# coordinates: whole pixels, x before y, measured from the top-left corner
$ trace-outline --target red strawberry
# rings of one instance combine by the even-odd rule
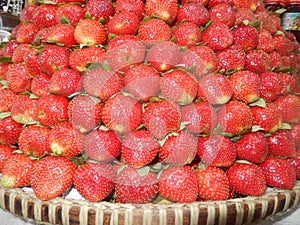
[[[104,25],[105,24],[108,23],[110,17],[114,15],[115,11],[112,2],[108,0],[91,0],[87,1],[85,9],[95,20],[102,20]]]
[[[259,100],[260,96],[261,88],[260,83],[260,79],[258,75],[250,71],[244,70],[245,71],[240,71],[233,73],[230,77],[231,84],[233,88],[233,99],[241,100],[246,103],[251,103],[256,101]]]
[[[236,71],[238,71],[244,68],[246,54],[244,50],[241,46],[237,45],[231,45],[231,46],[223,50],[216,52],[216,56],[218,63],[218,67],[221,73],[222,72],[229,72],[233,70]]]
[[[152,102],[151,104],[147,106],[144,113],[142,117],[142,120],[144,124],[147,129],[152,135],[158,139],[162,139],[169,133],[178,131],[180,127],[180,112],[178,106],[173,103],[173,102],[166,100],[162,100],[160,101]]]
[[[12,55],[11,60],[14,64],[20,63],[24,63],[28,53],[32,51],[32,49],[29,44],[25,43],[21,44],[19,44],[13,51]]]
[[[74,174],[77,168],[76,164],[69,160],[68,158],[60,156],[46,156],[35,163],[35,164],[32,170],[31,177],[31,186],[36,196],[41,200],[47,200],[52,199],[61,195],[72,185]]]
[[[220,200],[224,200],[228,199],[229,195],[229,182],[225,172],[221,169],[217,167],[209,166],[204,168],[200,168],[196,173],[196,174],[198,181],[199,193],[199,197],[204,200],[211,200],[215,201]]]
[[[11,116],[7,116],[9,117],[1,118],[0,121],[0,144],[8,145],[12,145],[17,144],[19,136],[22,130],[22,124],[17,123],[15,120],[13,120]]]
[[[215,127],[217,120],[217,118],[216,113],[214,109],[209,103],[203,102],[196,102],[196,103],[185,106],[181,108],[181,120],[183,123],[187,123],[186,128],[186,129],[192,133],[197,134],[208,134],[212,132]]]
[[[183,53],[182,58],[180,64],[187,70],[191,71],[191,73],[195,75],[196,78],[199,78],[203,76],[213,72],[217,69],[218,65],[216,57],[214,52],[211,48],[207,46],[198,45],[189,49]]]
[[[35,36],[39,29],[38,28],[35,24],[31,23],[22,23],[18,26],[18,30],[17,30],[15,39],[20,43],[26,43],[30,44],[33,40]]]
[[[179,104],[182,105],[186,105],[192,103],[195,98],[197,94],[198,87],[197,80],[194,78],[195,77],[187,72],[180,70],[172,70],[172,71],[164,73],[161,78],[160,81],[160,85],[161,91],[164,97],[169,100]]]
[[[15,188],[20,187],[29,186],[31,182],[31,173],[35,163],[35,160],[33,160],[28,156],[21,154],[13,153],[7,160],[4,164],[2,170],[1,185],[6,188]]]
[[[197,151],[197,138],[192,134],[186,131],[182,130],[175,134],[168,137],[160,149],[159,154],[160,158],[165,162],[168,164],[175,165],[186,165],[191,163],[194,159],[196,155]]]
[[[7,112],[11,111],[11,107],[12,107],[14,101],[20,97],[21,96],[17,93],[8,88],[1,88],[0,91],[0,113],[5,112]]]
[[[237,158],[242,160],[246,160],[252,163],[262,163],[266,158],[268,154],[269,147],[268,146],[267,140],[263,132],[259,131],[255,132],[250,132],[242,135],[240,139],[234,143],[237,154]]]
[[[172,36],[172,32],[170,27],[167,23],[162,20],[153,18],[147,21],[142,22],[139,27],[137,36],[138,34],[139,39],[140,39],[145,42],[146,45],[150,45],[155,42],[160,41],[168,41],[170,40]]]
[[[117,159],[121,152],[121,143],[119,139],[113,131],[109,130],[105,131],[100,129],[96,129],[98,130],[91,131],[85,138],[83,147],[87,155],[92,159],[101,162],[110,162],[116,159]]]
[[[279,94],[280,96],[283,89],[283,82],[279,74],[275,72],[264,72],[259,75],[260,79],[261,87],[261,97],[267,101],[272,101],[278,98]]]
[[[83,77],[83,86],[86,93],[92,96],[98,97],[101,100],[105,101],[115,94],[121,91],[124,85],[123,84],[123,76],[119,73],[112,70],[107,70],[100,68],[96,68],[94,69],[88,70]]]
[[[37,75],[32,79],[31,86],[31,92],[35,95],[41,97],[49,94],[49,90],[50,80],[51,77],[48,75],[44,73],[41,73]]]
[[[37,120],[44,126],[54,126],[60,122],[68,120],[68,104],[69,102],[67,98],[63,96],[60,96],[51,94],[49,95],[43,96],[38,99],[37,108]]]
[[[253,126],[258,126],[266,132],[276,132],[282,125],[282,117],[279,111],[274,104],[275,103],[267,102],[265,107],[257,106],[250,107],[253,115]]]
[[[75,130],[71,123],[70,123],[66,121],[65,122],[61,122],[56,125],[52,128],[50,133],[49,136],[49,142],[51,151],[56,155],[59,155],[69,157],[78,156],[82,153],[83,149],[83,142],[85,135],[79,132],[80,131]]]
[[[267,137],[267,139],[269,150],[269,155],[276,157],[291,158],[295,157],[296,155],[296,149],[292,134],[290,130],[279,130]]]
[[[19,43],[15,40],[13,40],[5,44],[5,46],[1,48],[1,57],[4,57],[11,58],[15,49],[21,44]]]
[[[74,37],[77,43],[77,44],[85,46],[91,46],[99,44],[104,44],[106,40],[107,37],[105,29],[103,25],[99,22],[95,20],[89,19],[83,19],[78,22],[78,23],[75,28],[74,33]]]
[[[109,21],[107,25],[108,31],[109,34],[118,35],[133,35],[136,33],[139,23],[140,22],[138,17],[135,13],[126,11],[122,11],[114,15]]]
[[[248,25],[241,24],[236,28],[235,28],[233,32],[234,44],[235,44],[242,47],[246,51],[244,52],[248,52],[254,49],[255,49],[258,44],[258,36],[259,32],[258,31],[255,27]]]
[[[300,97],[295,95],[289,94],[288,95],[282,96],[277,99],[274,101],[272,102],[275,104],[279,111],[282,117],[283,121],[283,122],[290,123],[298,123],[300,120]]]
[[[236,20],[235,21],[235,25],[239,25],[240,24],[245,22],[243,21],[247,21],[251,22],[255,20],[255,15],[253,11],[247,8],[236,8],[235,13]]]
[[[235,136],[241,134],[246,133],[250,130],[252,126],[253,116],[250,107],[245,103],[235,100],[233,100],[220,107],[218,113],[218,118],[219,122],[222,132]]]
[[[22,152],[26,155],[28,155],[36,157],[41,157],[45,155],[46,154],[51,152],[49,142],[49,135],[52,129],[36,125],[29,125],[23,129],[19,137],[18,144],[19,147]]]
[[[163,1],[159,0],[146,0],[144,9],[145,13],[148,17],[154,17],[154,16],[168,23],[168,24],[172,24],[175,20],[177,15],[178,9],[178,5],[177,0],[167,0]]]
[[[39,51],[37,49],[33,48],[32,49],[32,50],[28,52],[24,59],[24,61],[27,73],[29,74],[29,76],[33,78],[38,75],[42,72],[40,63],[38,53],[39,55]]]
[[[299,179],[300,177],[300,152],[296,152],[296,156],[293,158],[288,159],[288,162],[294,167],[296,174],[296,178]]]
[[[272,34],[268,31],[264,29],[263,29],[259,32],[258,36],[258,40],[257,49],[260,49],[268,53],[269,53],[275,50],[276,46],[276,45],[273,39]]]
[[[89,163],[90,162],[78,167],[76,170],[73,178],[74,186],[83,197],[87,200],[93,202],[98,202],[104,200],[113,190],[115,186],[115,178],[116,174],[113,168],[110,164],[103,164]]]
[[[232,5],[233,5],[233,0],[208,0],[207,3],[207,7],[210,8],[218,4],[222,3],[226,3]]]
[[[143,17],[144,9],[144,1],[142,0],[117,0],[115,4],[115,12],[118,13],[123,11],[127,11],[135,13],[138,17],[140,19],[144,18]]]
[[[219,105],[227,103],[231,98],[233,94],[233,89],[229,80],[223,75],[217,73],[215,74],[210,74],[205,76],[199,80],[199,86],[198,90],[197,97],[204,100],[211,104],[215,105]]]
[[[173,36],[175,39],[175,41],[174,42],[179,45],[182,46],[189,48],[190,48],[195,45],[201,41],[202,35],[201,31],[197,25],[191,22],[186,21],[176,26],[174,30],[173,31]]]
[[[296,124],[292,124],[292,127],[291,132],[294,142],[295,142],[296,150],[300,149],[300,124],[298,123]]]
[[[177,22],[187,21],[195,24],[198,26],[204,26],[210,19],[210,15],[206,7],[196,2],[191,2],[193,3],[188,3],[184,4],[179,8],[177,16]]]
[[[275,50],[283,56],[287,55],[292,52],[292,48],[293,50],[291,40],[282,35],[274,35],[273,37],[274,43],[275,41],[276,46]]]
[[[26,69],[25,65],[20,63],[15,63],[17,64],[12,64],[9,66],[7,74],[6,73],[7,83],[8,87],[13,91],[17,93],[23,92],[30,91],[31,83],[32,79],[27,72]]]
[[[162,197],[170,201],[183,203],[187,203],[194,202],[198,195],[198,181],[195,173],[191,167],[187,166],[171,166],[162,171],[159,178],[159,192]]]
[[[56,71],[51,77],[49,87],[49,93],[50,93],[58,95],[66,96],[66,97],[76,92],[80,92],[82,87],[82,78],[81,74],[77,71],[72,69],[69,69],[65,68],[67,69],[61,69]]]
[[[68,108],[68,114],[69,120],[73,127],[77,130],[84,133],[90,131],[94,128],[101,123],[102,110],[103,104],[97,99],[90,96],[84,95],[78,95],[73,98],[70,102]]]
[[[102,57],[105,51],[104,50],[102,47],[94,46],[91,46],[83,48],[77,49],[76,49],[70,53],[69,62],[71,68],[80,72],[86,71],[90,64],[96,63],[101,61],[101,57]]]
[[[73,4],[62,4],[64,5],[59,5],[59,6],[56,12],[55,17],[57,23],[60,23],[66,19],[69,24],[73,25],[77,24],[79,21],[85,17],[85,13],[86,13],[85,9],[79,5]]]
[[[259,5],[258,4],[256,1],[257,0],[247,0],[249,1],[241,0],[233,0],[233,4],[238,8],[247,8],[253,11],[254,12],[255,12]]]
[[[295,76],[292,75],[288,73],[280,72],[277,74],[281,77],[283,84],[283,88],[281,92],[282,95],[285,95],[290,93],[294,90],[297,83]]]
[[[128,96],[124,96],[123,94],[118,94],[106,101],[102,111],[102,120],[105,125],[110,129],[122,134],[128,133],[134,130],[141,124],[142,118],[142,105],[137,100],[133,98]]]
[[[216,23],[213,23],[204,30],[202,34],[202,43],[207,43],[207,45],[215,51],[217,51],[222,50],[228,48],[232,43],[233,45],[233,34],[229,27],[223,23],[218,22],[214,22]]]
[[[55,17],[58,7],[57,5],[49,4],[43,4],[36,7],[33,13],[33,17],[32,19],[33,23],[39,27],[39,28],[46,27],[50,27],[56,24],[57,24],[56,17]]]
[[[262,170],[266,179],[267,185],[272,187],[284,189],[291,189],[294,187],[296,180],[296,176],[295,169],[288,161],[288,160],[280,158],[268,157],[263,163],[259,164],[259,166]]]
[[[148,101],[151,97],[156,96],[159,92],[160,88],[159,83],[160,77],[158,72],[152,67],[142,64],[128,70],[124,75],[124,84],[127,91],[142,101]]]
[[[221,22],[225,24],[229,27],[232,27],[235,23],[236,20],[235,11],[232,5],[231,5],[227,3],[222,3],[215,5],[209,9],[209,13],[211,21],[214,22]]]
[[[69,57],[70,53],[69,52],[66,48],[54,45],[46,45],[41,51],[39,55],[39,59],[42,71],[43,72],[49,75],[51,75],[56,71],[64,68],[68,68],[69,66]]]
[[[135,169],[130,167],[126,167],[119,173],[116,179],[116,184],[115,188],[117,197],[117,199],[120,203],[124,203],[143,204],[152,202],[156,196],[158,192],[158,181],[155,174],[151,170],[146,174],[141,174]]]
[[[226,174],[228,178],[229,182],[229,187],[235,192],[242,195],[247,196],[260,196],[266,193],[267,184],[266,179],[263,171],[258,165],[250,163],[243,163],[235,162],[226,172]]]
[[[179,46],[174,43],[174,42],[169,41],[165,41],[163,42],[158,42],[153,45],[149,50],[147,54],[146,61],[151,65],[157,70],[160,72],[163,72],[168,70],[172,68],[180,62],[181,58],[181,54]]]
[[[14,147],[7,145],[0,144],[0,172],[2,172],[3,166],[6,162],[11,156],[16,149]]]
[[[22,9],[20,16],[20,22],[24,23],[29,22],[33,23],[33,19],[31,18],[33,18],[34,10],[36,9],[37,5],[33,5],[27,4],[30,2],[28,1],[26,6]]]
[[[0,62],[0,79],[2,80],[6,80],[6,74],[7,74],[10,63]],[[1,50],[0,52],[0,57],[1,55]]]
[[[261,50],[257,49],[250,52],[246,55],[245,65],[245,69],[246,69],[259,74],[265,72],[270,71],[272,67],[272,63],[269,55],[265,52]]]
[[[52,43],[69,48],[77,44],[76,43],[74,36],[75,27],[70,24],[58,24],[51,27],[45,28],[48,29],[47,33],[47,37],[43,40],[41,41],[48,43]]]
[[[203,136],[205,137],[200,136],[198,140],[198,152],[197,150],[198,155],[201,160],[201,162],[209,166],[226,167],[228,167],[233,164],[234,161],[236,157],[236,151],[233,142],[227,137],[219,135],[212,135],[208,136]]]
[[[28,95],[25,95],[21,96],[14,101],[11,108],[11,115],[13,119],[17,122],[21,124],[26,124],[35,123],[37,120],[36,116],[37,102],[38,100],[35,98],[30,98],[30,96]]]
[[[121,152],[122,150],[122,157],[128,165],[134,168],[140,168],[144,166],[145,166],[153,161],[157,155],[160,148],[159,144],[149,132],[145,130],[137,130],[139,131],[132,132],[128,134],[123,138]]]

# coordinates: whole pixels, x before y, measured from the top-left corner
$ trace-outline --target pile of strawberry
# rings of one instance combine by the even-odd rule
[[[243,196],[262,196],[268,187],[292,189],[300,175],[300,111],[299,44],[292,33],[282,30],[280,14],[268,11],[261,0],[116,0],[64,0],[40,1],[30,0],[20,16],[20,24],[14,28],[8,42],[1,45],[0,52],[0,159],[1,185],[7,188],[30,187],[38,198],[46,200],[61,196],[74,188],[88,201],[108,201],[122,203],[177,202],[188,202],[211,200],[223,200]]]

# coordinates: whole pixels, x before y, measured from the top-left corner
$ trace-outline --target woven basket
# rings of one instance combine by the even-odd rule
[[[248,224],[272,217],[276,215],[282,215],[295,207],[299,203],[300,195],[300,182],[297,182],[293,190],[270,190],[265,195],[258,197],[252,197],[240,198],[224,201],[197,202],[189,204],[172,204],[168,205],[156,204],[133,205],[129,204],[116,204],[105,202],[95,203],[79,200],[72,200],[60,198],[56,198],[48,201],[41,201],[31,192],[25,192],[21,189],[7,189],[0,186],[0,207],[8,211],[17,216],[27,220],[45,224],[74,225],[82,224],[83,225],[111,225],[115,224],[126,225],[187,225],[216,224],[223,225],[228,224],[233,225]]]

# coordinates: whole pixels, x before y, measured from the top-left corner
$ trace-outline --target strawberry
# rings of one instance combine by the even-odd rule
[[[108,0],[88,0],[86,4],[85,9],[90,15],[90,16],[96,20],[102,20],[104,25],[105,24],[108,23],[109,20],[111,16],[113,16],[115,12],[112,2]]]
[[[8,88],[1,88],[0,91],[0,113],[5,112],[7,112],[11,111],[11,107],[12,107],[14,101],[20,97],[21,96],[17,93]]]
[[[177,0],[167,0],[163,1],[159,0],[146,0],[144,10],[146,15],[151,18],[151,17],[155,17],[160,19],[168,23],[168,24],[172,24],[175,20],[178,12],[178,7]]]
[[[213,72],[217,70],[218,65],[216,57],[214,51],[209,47],[208,46],[196,45],[183,53],[182,58],[180,63],[186,70],[190,70],[192,74],[194,74],[197,79],[202,77],[203,76]]]
[[[196,155],[197,151],[197,138],[192,134],[186,131],[182,130],[178,132],[177,131],[176,135],[172,135],[168,137],[160,149],[159,154],[160,158],[165,162],[168,164],[175,165],[186,165],[191,163],[194,159]]]
[[[122,94],[118,94],[106,101],[102,111],[102,120],[105,125],[110,129],[115,131],[121,134],[125,134],[135,130],[141,123],[142,119],[142,106],[140,102],[133,98],[129,96],[125,96]]]
[[[103,104],[97,99],[87,95],[78,95],[73,98],[69,103],[68,108],[68,114],[69,120],[73,127],[77,130],[84,133],[90,131],[100,124],[102,120],[101,121],[102,110]]]
[[[168,41],[170,40],[172,36],[172,32],[171,28],[167,23],[162,20],[154,18],[147,21],[141,22],[138,30],[138,34],[137,35],[140,40],[144,41],[146,45],[150,45],[155,42],[160,41]]]
[[[0,80],[6,80],[6,74],[7,74],[10,63],[0,62]],[[0,57],[1,55],[1,50],[0,52]]]
[[[135,13],[139,19],[141,19],[143,18],[144,8],[144,1],[142,0],[117,0],[115,3],[115,12],[117,13],[125,11],[127,11]]]
[[[55,71],[65,68],[69,68],[69,55],[70,55],[69,51],[65,48],[60,46],[52,45],[46,45],[41,51],[39,55],[39,59],[42,71],[43,72],[51,76]]]
[[[233,164],[234,161],[236,157],[236,151],[233,142],[227,137],[219,135],[212,135],[208,136],[200,136],[198,140],[198,149],[197,153],[202,163],[209,166],[226,167],[228,167]]]
[[[211,21],[214,22],[221,22],[225,24],[229,27],[232,27],[235,23],[236,19],[235,15],[235,11],[232,5],[231,5],[227,3],[221,3],[216,5],[215,5],[209,9],[209,13]]]
[[[32,49],[32,50],[28,52],[24,59],[25,66],[26,70],[30,77],[34,78],[34,77],[38,75],[42,72],[40,63],[38,53],[39,55],[39,51],[37,49],[33,48]]]
[[[155,174],[151,170],[146,174],[141,174],[135,169],[130,167],[126,167],[117,175],[115,188],[117,199],[120,203],[124,203],[143,204],[152,202],[157,195],[159,187],[157,178]]]
[[[296,150],[300,149],[300,124],[298,123],[296,124],[292,124],[292,127],[291,132],[294,142],[295,142]]]
[[[184,4],[179,8],[177,16],[177,22],[181,22],[186,21],[191,22],[195,24],[199,27],[200,26],[204,26],[210,19],[210,15],[206,7],[196,2],[191,2],[193,3],[188,3]]]
[[[3,167],[6,162],[11,156],[15,150],[15,148],[11,146],[7,145],[0,144],[0,172],[2,172]]]
[[[201,31],[197,25],[191,22],[185,21],[176,26],[173,31],[173,36],[175,39],[175,41],[174,42],[179,45],[185,47],[190,48],[195,45],[201,41],[202,35]]]
[[[148,131],[144,130],[137,130],[139,131],[132,132],[128,134],[123,138],[122,143],[121,152],[122,150],[122,157],[129,166],[135,168],[140,168],[147,165],[153,161],[157,155],[159,151],[160,147],[157,141]]]
[[[37,5],[29,5],[27,2],[27,4],[22,10],[20,16],[20,22],[22,23],[26,23],[30,22],[33,23],[33,16],[34,12],[37,7]]]
[[[51,77],[48,75],[44,73],[41,73],[37,75],[32,79],[31,86],[31,92],[35,95],[41,97],[49,94],[49,90],[50,80]]]
[[[211,104],[216,105],[221,105],[227,103],[231,98],[233,94],[233,89],[230,82],[224,75],[216,73],[217,74],[211,74],[207,75],[200,79],[198,83],[199,85],[197,96],[199,98],[204,100]]]
[[[300,100],[299,96],[288,94],[289,95],[282,96],[277,99],[274,101],[272,102],[275,104],[279,111],[282,117],[283,122],[288,123],[296,123],[300,122]]]
[[[30,91],[31,83],[32,79],[27,72],[26,69],[25,65],[20,63],[15,63],[17,64],[12,64],[9,66],[7,74],[6,73],[7,83],[8,87],[13,91],[17,93],[23,92]]]
[[[294,167],[296,174],[296,178],[299,179],[300,177],[300,152],[296,152],[296,156],[293,158],[288,159],[288,162]]]
[[[210,8],[218,4],[222,3],[226,3],[232,5],[233,5],[233,0],[208,0],[207,3],[207,7]]]
[[[258,40],[257,49],[260,49],[268,53],[269,53],[275,50],[276,46],[276,45],[273,39],[272,34],[268,31],[264,29],[263,29],[259,32],[258,36]]]
[[[152,67],[142,64],[128,70],[124,75],[124,82],[125,88],[128,92],[132,94],[140,100],[143,101],[148,101],[151,97],[156,96],[159,92],[160,88],[159,83],[160,77],[158,72]]]
[[[23,43],[20,44],[14,49],[12,54],[11,61],[15,64],[20,63],[24,63],[25,61],[25,59],[28,53],[32,51],[32,50],[29,44],[25,43],[21,44]]]
[[[15,49],[21,44],[19,43],[15,40],[13,40],[5,44],[5,46],[1,48],[1,57],[4,57],[11,58]]]
[[[202,43],[207,43],[207,45],[215,51],[217,51],[222,50],[227,48],[231,45],[233,44],[234,37],[232,32],[228,26],[223,23],[217,22],[210,24],[203,32],[202,35]]]
[[[97,97],[101,100],[105,101],[115,94],[121,91],[124,85],[123,82],[123,76],[119,73],[112,70],[107,70],[100,68],[97,68],[89,70],[83,75],[83,87],[86,93],[92,96]]]
[[[55,17],[58,7],[57,5],[49,4],[41,4],[43,5],[38,5],[35,9],[33,13],[33,17],[32,20],[34,24],[40,28],[45,27],[50,27],[56,24],[57,24],[56,17]]]
[[[179,104],[182,105],[186,105],[192,103],[196,96],[197,95],[198,85],[197,81],[194,76],[190,74],[187,72],[180,70],[172,70],[172,71],[164,73],[161,78],[160,81],[160,85],[161,91],[164,97],[169,100]]]
[[[233,39],[234,44],[235,44],[242,47],[245,51],[246,52],[248,52],[254,49],[255,49],[258,44],[258,37],[259,33],[257,29],[255,27],[248,25],[240,24],[242,25],[240,25],[234,29],[233,34]]]
[[[257,4],[256,0],[247,0],[249,1],[241,0],[233,0],[234,7],[235,5],[238,8],[247,8],[253,11],[254,13],[258,7],[258,2]]]
[[[258,76],[260,77],[261,89],[261,97],[267,101],[272,101],[278,98],[281,93],[283,89],[283,82],[280,76],[278,73],[269,71],[267,72],[262,73]]]
[[[104,53],[105,52],[103,48],[96,46],[91,46],[83,48],[77,49],[76,49],[70,53],[69,62],[71,68],[80,72],[85,72],[90,64],[100,62],[101,58]]]
[[[20,134],[18,141],[18,145],[21,151],[26,155],[28,155],[36,157],[41,157],[51,152],[49,142],[49,135],[51,131],[51,129],[49,128],[36,125],[30,125],[26,127],[25,127]]]
[[[77,43],[77,44],[85,46],[93,46],[99,44],[104,44],[107,38],[106,32],[104,26],[99,22],[95,20],[89,19],[83,19],[78,22],[78,23],[75,28],[74,33],[74,37]]]
[[[234,143],[237,154],[237,159],[246,160],[252,163],[262,163],[266,158],[268,154],[269,150],[267,139],[262,131],[259,131],[255,132],[250,132],[242,135],[240,139],[239,139]]]
[[[250,107],[253,115],[253,126],[258,126],[266,132],[275,132],[282,127],[282,117],[280,113],[275,104],[271,102],[267,102],[265,107],[257,106]]]
[[[0,144],[8,145],[12,145],[17,144],[19,136],[22,130],[22,124],[17,123],[15,120],[13,120],[11,116],[7,116],[9,117],[1,118],[0,121]]]
[[[297,83],[296,78],[292,75],[288,73],[280,72],[277,74],[281,77],[283,84],[283,88],[281,92],[282,95],[286,95],[290,93],[294,90]]]
[[[116,135],[112,130],[107,130],[107,131],[99,129],[96,129],[87,134],[84,141],[83,147],[87,155],[92,159],[101,162],[110,162],[118,158],[121,152],[121,143],[119,139]]]
[[[38,28],[35,24],[31,23],[21,23],[18,28],[15,39],[20,43],[25,43],[30,44],[35,36],[39,29]]]
[[[296,176],[295,169],[286,159],[270,157],[266,157],[268,158],[262,163],[258,165],[262,170],[263,172],[268,186],[284,189],[291,189],[294,187],[296,180]]]
[[[57,124],[52,128],[50,133],[49,136],[49,142],[51,151],[56,155],[59,155],[67,157],[79,156],[82,152],[83,150],[83,146],[84,134],[80,133],[79,131],[75,130],[71,123],[67,121],[65,121]]]
[[[51,27],[45,28],[48,29],[46,38],[43,41],[43,42],[48,43],[52,43],[69,48],[77,44],[76,43],[74,36],[75,28],[70,24],[58,24]]]
[[[198,181],[195,173],[191,167],[187,166],[171,166],[162,171],[159,178],[159,194],[164,198],[170,201],[174,202],[187,203],[194,202],[198,195]]]
[[[265,194],[267,186],[267,182],[263,171],[260,166],[251,163],[247,163],[235,162],[226,172],[229,182],[229,187],[235,192],[242,195],[247,196],[260,196],[264,194]]]
[[[49,95],[43,96],[38,99],[37,106],[37,120],[44,126],[51,127],[49,126],[54,126],[60,122],[68,120],[68,104],[69,102],[67,98],[63,96],[60,96],[51,94]],[[48,106],[51,105],[51,107]]]
[[[181,4],[184,4],[190,2],[197,2],[205,6],[208,4],[209,0],[181,0]]]
[[[229,182],[225,172],[221,169],[217,167],[209,166],[208,166],[204,168],[200,168],[196,173],[197,178],[198,182],[199,193],[199,197],[204,200],[211,200],[215,201],[220,200],[224,200],[228,199],[229,195]]]
[[[59,156],[51,156],[51,155],[43,158],[36,162],[32,170],[31,177],[31,186],[35,195],[41,200],[49,200],[59,196],[62,194],[72,185],[73,181],[74,174],[77,168],[76,164],[65,157]]]
[[[181,59],[181,54],[179,46],[173,42],[169,41],[165,41],[163,42],[158,42],[153,45],[149,50],[146,57],[146,61],[158,71],[161,72],[167,71],[179,63]]]
[[[71,69],[64,68],[66,69],[61,69],[56,71],[51,77],[49,87],[49,93],[58,95],[67,96],[68,96],[75,92],[80,92],[82,87],[82,78],[81,73],[75,70]]]
[[[187,123],[186,128],[189,132],[196,134],[208,134],[212,132],[215,126],[217,121],[217,117],[216,113],[214,109],[209,103],[205,102],[196,102],[196,103],[184,106],[181,109],[181,120],[183,123]]]
[[[55,17],[57,25],[59,23],[60,23],[66,19],[69,24],[73,25],[77,24],[79,21],[85,17],[85,13],[86,13],[85,9],[79,5],[73,4],[62,4],[64,5],[59,5],[58,9],[56,11]]]
[[[218,64],[219,71],[222,72],[224,71],[226,73],[232,71],[230,70],[238,71],[244,68],[246,54],[244,50],[241,46],[237,45],[231,45],[231,46],[223,50],[216,52],[216,56]]]
[[[270,71],[272,67],[272,63],[269,55],[265,52],[261,50],[257,49],[250,52],[246,55],[245,64],[245,69],[246,69],[259,74],[265,72]]]
[[[259,100],[260,96],[261,88],[260,83],[260,79],[258,75],[250,71],[244,70],[245,71],[240,71],[233,73],[230,77],[230,81],[233,88],[233,99],[240,100],[241,100],[248,104],[256,101]]]
[[[275,41],[276,46],[275,50],[283,56],[286,55],[288,55],[293,48],[289,48],[291,47],[291,40],[290,40],[284,36],[282,35],[274,35],[273,37],[274,43]]]
[[[138,17],[135,13],[126,11],[122,11],[117,14],[114,15],[109,21],[107,25],[108,31],[109,34],[118,35],[133,35],[136,33],[139,23],[140,22]]]
[[[116,174],[113,168],[110,164],[98,164],[89,162],[85,164],[80,166],[76,170],[73,179],[74,186],[83,197],[87,200],[92,202],[96,202],[104,200],[113,190],[115,186],[115,178]]]
[[[36,116],[37,102],[38,100],[35,98],[30,98],[30,96],[28,95],[22,95],[13,102],[11,109],[11,117],[17,122],[21,124],[25,124],[35,123],[37,120]]]
[[[219,122],[222,132],[233,136],[238,135],[245,133],[246,133],[251,129],[253,120],[253,116],[250,107],[245,103],[240,101],[234,100],[232,100],[219,108],[218,114],[218,118]]]
[[[239,25],[240,24],[245,22],[243,21],[247,21],[251,22],[255,20],[256,19],[255,16],[254,12],[251,9],[247,8],[236,8],[235,11],[235,25]]]
[[[167,100],[162,100],[160,101],[152,102],[151,104],[147,106],[144,112],[142,117],[142,121],[147,129],[152,135],[158,139],[162,139],[169,133],[178,131],[180,127],[180,116],[181,118],[179,107],[172,102]]]
[[[7,160],[4,164],[2,170],[1,185],[6,188],[15,188],[20,187],[29,186],[31,182],[31,173],[35,163],[35,160],[33,160],[28,156],[26,156],[22,154],[13,153]]]
[[[291,131],[289,130],[279,130],[267,137],[267,139],[269,150],[269,154],[270,156],[288,158],[292,158],[296,156],[296,148]]]

